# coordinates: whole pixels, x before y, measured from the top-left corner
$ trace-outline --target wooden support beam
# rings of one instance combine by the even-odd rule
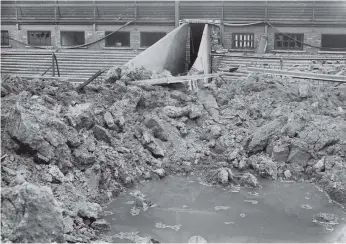
[[[152,79],[133,81],[127,82],[128,84],[137,85],[161,85],[177,83],[183,83],[187,81],[196,80],[207,78],[219,77],[220,76],[224,75],[228,75],[231,73],[225,72],[220,72],[218,73],[208,74],[198,75],[170,77],[160,78],[156,79]]]
[[[249,67],[248,66],[247,71],[251,72],[269,74],[284,76],[287,76],[297,78],[307,79],[320,80],[336,82],[341,82],[346,83],[346,76],[328,75],[324,74],[320,74],[303,72],[288,71],[282,70],[273,69],[257,68]]]

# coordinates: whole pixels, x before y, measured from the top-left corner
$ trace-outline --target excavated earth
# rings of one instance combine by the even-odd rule
[[[90,242],[99,240],[99,232],[110,227],[101,217],[106,206],[123,191],[142,181],[162,178],[168,175],[200,175],[205,181],[213,184],[259,186],[258,177],[276,180],[305,180],[315,183],[327,192],[333,200],[346,206],[346,86],[341,84],[317,85],[301,80],[253,75],[247,78],[240,78],[229,81],[218,81],[194,93],[182,88],[151,86],[130,86],[121,81],[113,83],[102,82],[90,84],[79,93],[71,83],[55,81],[34,80],[30,81],[13,76],[3,76],[1,94],[1,129],[2,155],[8,155],[2,160],[1,177],[2,197],[1,242]]]

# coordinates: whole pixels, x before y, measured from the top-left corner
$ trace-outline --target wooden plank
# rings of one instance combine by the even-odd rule
[[[298,78],[308,79],[321,80],[337,82],[341,82],[346,83],[346,76],[329,75],[323,74],[310,73],[304,72],[300,72],[288,71],[272,69],[258,68],[249,67],[248,66],[247,71],[260,73],[277,75],[284,76],[288,76]]]
[[[203,75],[193,75],[172,77],[168,77],[155,79],[150,79],[144,80],[132,81],[128,82],[128,84],[139,85],[160,85],[178,83],[183,83],[187,81],[196,80],[207,78],[220,77],[218,76],[225,75],[229,75],[229,73],[227,72],[220,72],[218,73],[209,74]]]

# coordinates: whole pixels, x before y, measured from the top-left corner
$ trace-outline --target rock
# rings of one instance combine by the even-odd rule
[[[150,134],[146,131],[140,128],[136,130],[136,136],[144,147],[146,148],[151,152],[153,156],[158,157],[163,157],[165,156],[165,152],[162,145],[161,145],[160,141],[156,139]]]
[[[80,202],[79,205],[78,215],[81,217],[86,218],[92,219],[96,219],[98,218],[98,214],[102,211],[102,209],[100,205],[96,203],[86,202]]]
[[[161,178],[165,177],[165,170],[162,168],[158,168],[160,169],[156,169],[152,171],[159,176]]]
[[[92,228],[98,230],[110,230],[110,226],[111,227],[109,223],[104,219],[99,219],[95,221],[91,224],[91,226]]]
[[[320,172],[324,170],[325,166],[325,158],[321,158],[323,159],[320,159],[317,163],[313,165],[313,168],[315,172]]]
[[[188,115],[189,118],[193,120],[198,118],[202,116],[203,112],[203,108],[204,109],[202,105],[196,106],[198,105],[190,105],[190,109]]]
[[[62,212],[56,201],[50,188],[46,186],[37,186],[27,182],[11,187],[3,187],[1,192],[2,198],[2,216],[1,220],[2,232],[2,237],[16,243],[20,242],[25,243],[31,242],[42,243],[58,242],[59,243],[64,242],[64,226]]]
[[[280,131],[280,130],[286,122],[287,121],[287,117],[282,117],[278,119],[277,119],[266,124],[256,129],[250,142],[248,148],[248,152],[251,153],[256,153],[264,150],[268,144],[270,139],[276,132]]]
[[[68,234],[72,232],[73,232],[74,228],[74,226],[73,228],[74,223],[73,219],[70,217],[68,216],[63,219],[64,223],[64,234]]]
[[[284,175],[286,179],[290,179],[292,176],[291,172],[289,171],[291,170],[285,170],[284,173]]]
[[[107,128],[109,128],[111,130],[116,130],[117,128],[117,127],[114,121],[112,114],[109,112],[105,112],[104,116],[104,120],[107,126]]]
[[[64,176],[64,175],[56,165],[51,165],[49,168],[48,173],[49,171],[49,173],[52,177],[52,182],[55,183],[53,182],[61,183],[63,182],[65,177]]]
[[[270,158],[263,156],[259,156],[258,158],[252,161],[252,165],[255,170],[261,177],[266,178],[277,179],[277,164],[270,159]]]
[[[164,124],[164,122],[156,116],[148,115],[145,117],[144,123],[147,128],[150,129],[154,137],[155,137],[163,141],[167,141],[168,139],[168,135],[166,127]]]
[[[100,141],[104,141],[109,144],[113,143],[112,142],[112,137],[110,133],[104,128],[98,125],[95,125],[93,129],[93,133],[95,138]]]
[[[231,162],[235,160],[240,154],[240,149],[238,148],[234,150],[233,149],[232,153],[229,154],[227,159],[228,159],[229,162]]]
[[[79,130],[83,128],[90,129],[95,123],[95,116],[93,112],[93,107],[92,103],[86,103],[82,104],[77,104],[74,106],[70,106],[66,116],[72,120],[74,124],[73,126],[78,130]]]
[[[67,127],[56,111],[47,108],[39,103],[43,102],[38,98],[34,99],[29,97],[26,92],[22,92],[19,96],[19,98],[14,107],[12,112],[9,116],[6,129],[9,135],[20,145],[22,152],[25,152],[34,155],[38,161],[48,163],[53,159],[55,148],[66,143],[66,136],[68,133]]]
[[[274,162],[282,163],[286,162],[289,155],[289,148],[288,146],[283,144],[278,144],[280,145],[275,145],[273,148],[272,154],[272,158]]]
[[[217,178],[218,182],[222,184],[223,185],[227,185],[229,181],[228,172],[226,168],[222,168],[220,169],[219,170],[217,176]]]
[[[213,125],[209,127],[209,140],[214,139],[215,139],[219,138],[222,134],[221,130],[222,132],[222,130],[220,126],[216,125]]]
[[[167,116],[171,118],[178,118],[189,115],[190,109],[188,106],[183,107],[167,106],[163,108],[163,113]]]
[[[337,223],[338,219],[338,218],[339,217],[334,214],[329,213],[325,213],[321,212],[321,213],[316,214],[312,217],[316,220],[320,222],[329,223],[333,222],[336,223]]]
[[[87,166],[93,165],[96,161],[96,156],[92,154],[84,147],[80,147],[74,151],[73,156],[75,157],[76,163],[77,163],[83,168],[85,168]]]
[[[291,163],[295,163],[301,165],[301,166],[305,166],[306,165],[308,161],[311,157],[310,153],[309,153],[304,149],[298,146],[293,145],[291,148],[287,161],[287,162]]]
[[[250,173],[244,173],[240,178],[240,184],[244,186],[248,186],[256,188],[257,187],[259,187],[259,185],[258,181],[256,177]]]
[[[301,98],[306,98],[310,96],[311,90],[310,84],[307,82],[299,82],[298,85],[298,93]]]
[[[246,161],[247,160],[241,159],[238,164],[238,169],[242,171],[248,168],[248,165]]]

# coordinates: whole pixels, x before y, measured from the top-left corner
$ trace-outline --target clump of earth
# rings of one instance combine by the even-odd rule
[[[28,80],[14,76],[2,76],[1,98],[2,186],[2,224],[1,241],[8,242],[89,242],[98,240],[100,232],[110,227],[101,217],[105,206],[112,201],[123,191],[142,181],[161,179],[170,174],[183,175],[200,174],[207,183],[224,185],[243,185],[259,188],[258,177],[274,180],[309,180],[325,190],[333,200],[346,206],[346,85],[334,85],[316,86],[304,81],[257,75],[211,85],[196,92],[168,87],[127,85],[121,80],[88,85],[79,93],[71,83],[58,81]],[[136,204],[142,208],[150,204],[138,196]]]

